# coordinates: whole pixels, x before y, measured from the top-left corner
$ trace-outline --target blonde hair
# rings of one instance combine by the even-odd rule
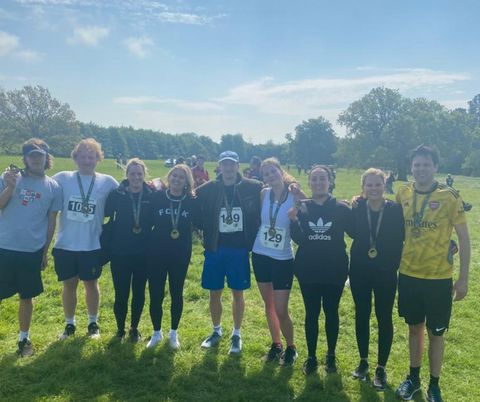
[[[96,141],[96,140],[92,138],[88,138],[80,141],[75,147],[71,153],[71,157],[75,160],[79,153],[82,148],[87,150],[88,151],[93,151],[96,153],[97,159],[99,162],[103,160],[104,156],[104,154],[101,148],[101,144]]]
[[[148,172],[148,170],[145,163],[140,159],[138,158],[133,158],[128,161],[128,162],[125,169],[125,174],[128,175],[129,168],[132,166],[140,166],[143,170],[145,176],[147,176]]]
[[[366,178],[369,176],[376,176],[381,178],[384,185],[386,185],[386,177],[385,173],[381,170],[376,168],[368,168],[363,174],[361,178],[361,180],[362,196],[366,197],[363,193],[363,188],[365,184]]]
[[[275,157],[271,157],[266,159],[261,163],[260,171],[261,170],[263,174],[263,168],[268,164],[274,165],[281,173],[283,184],[288,185],[294,182],[296,182],[296,179],[292,176],[284,171],[280,164],[279,160]]]
[[[175,166],[168,172],[166,179],[166,184],[167,190],[169,187],[169,180],[172,174],[175,170],[181,170],[184,172],[186,179],[187,184],[186,185],[186,191],[191,197],[195,197],[194,182],[193,176],[191,170],[187,165],[183,164],[179,164]]]

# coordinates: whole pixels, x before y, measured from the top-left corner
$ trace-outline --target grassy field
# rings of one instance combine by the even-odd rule
[[[62,343],[55,341],[65,326],[61,301],[61,284],[57,281],[51,261],[44,275],[45,292],[36,299],[31,335],[36,354],[33,358],[19,359],[14,353],[18,336],[17,313],[18,297],[3,301],[0,312],[0,401],[293,401],[359,401],[364,402],[395,401],[394,391],[408,372],[407,327],[394,311],[395,337],[388,368],[390,386],[385,393],[378,393],[367,384],[351,380],[351,372],[359,361],[354,332],[354,308],[350,291],[345,289],[340,308],[341,324],[338,346],[339,373],[328,375],[322,370],[307,378],[301,373],[301,366],[307,354],[303,328],[304,310],[298,283],[294,283],[290,306],[300,358],[294,368],[281,368],[276,364],[265,364],[260,359],[271,344],[261,298],[252,275],[253,287],[246,292],[246,311],[242,333],[244,348],[239,356],[228,356],[228,340],[232,326],[230,293],[225,291],[223,324],[226,336],[218,349],[205,352],[200,349],[200,343],[212,331],[208,305],[208,292],[199,287],[203,258],[201,246],[196,243],[184,291],[185,307],[179,330],[181,349],[174,353],[165,341],[155,350],[147,350],[144,344],[119,343],[114,337],[116,327],[113,312],[114,293],[110,271],[107,266],[100,280],[102,298],[99,322],[102,334],[101,340],[92,340],[84,336],[88,319],[82,290],[79,290],[79,303],[77,311],[77,336]],[[469,294],[465,300],[454,305],[450,332],[446,334],[446,354],[441,383],[445,400],[453,402],[480,401],[480,392],[475,379],[480,367],[478,356],[478,335],[480,327],[474,313],[480,304],[478,265],[480,254],[478,249],[480,208],[480,180],[455,176],[455,186],[474,207],[468,214],[472,245],[472,259]],[[340,170],[337,176],[335,195],[340,198],[349,198],[359,192],[360,172]],[[168,170],[160,161],[147,161],[151,177],[164,177]],[[120,180],[123,172],[115,169],[114,160],[104,160],[97,171],[110,174]],[[140,332],[147,338],[152,332],[147,303],[140,325]],[[376,324],[372,321],[370,357],[372,365],[376,362]],[[75,169],[73,163],[67,159],[56,159],[53,172]],[[164,335],[170,330],[169,298],[167,293],[163,326]],[[326,348],[322,313],[318,357],[322,358]],[[21,158],[0,156],[0,168],[13,163],[21,166]],[[428,364],[425,358],[422,373],[424,389],[428,382]],[[306,175],[297,177],[306,190]],[[214,163],[206,165],[211,173],[214,168]],[[417,395],[415,400],[424,401],[423,395]],[[439,174],[438,179],[444,181],[444,176]],[[458,256],[455,263],[458,268]]]

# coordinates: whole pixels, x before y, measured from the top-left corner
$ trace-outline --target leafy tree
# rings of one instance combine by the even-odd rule
[[[37,137],[45,140],[52,146],[52,153],[63,156],[68,155],[74,145],[80,138],[80,128],[75,116],[69,105],[52,97],[48,89],[41,86],[32,86],[28,85],[19,90],[13,90],[7,91],[0,87],[0,125],[3,131],[2,141],[7,148],[12,143],[18,143],[32,137]]]
[[[305,167],[309,167],[315,164],[334,164],[334,155],[337,150],[336,135],[330,122],[321,116],[315,119],[311,119],[304,121],[299,125],[295,127],[295,138],[293,144],[296,159],[296,163]]]
[[[473,100],[468,102],[469,108],[468,112],[475,117],[475,121],[477,126],[480,126],[480,94],[478,94],[472,99]]]

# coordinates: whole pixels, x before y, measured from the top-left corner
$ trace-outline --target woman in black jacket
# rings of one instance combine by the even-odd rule
[[[146,250],[152,225],[151,199],[153,193],[144,181],[147,171],[145,163],[139,159],[135,158],[129,161],[126,168],[126,179],[122,181],[118,189],[110,193],[105,206],[105,216],[114,219],[110,248],[111,258],[111,270],[115,291],[114,312],[117,324],[117,336],[121,338],[125,337],[125,321],[127,315],[129,294],[132,287],[131,322],[128,335],[130,340],[136,342],[141,339],[138,326],[145,302],[145,292],[147,277]]]
[[[352,212],[348,206],[342,202],[338,201],[327,191],[333,179],[333,174],[328,167],[322,165],[313,167],[309,175],[308,184],[312,192],[312,198],[289,210],[289,216],[292,221],[291,228],[291,238],[299,245],[295,258],[294,271],[300,285],[306,311],[305,322],[305,329],[308,351],[308,358],[304,366],[304,373],[308,375],[316,371],[318,366],[316,354],[318,335],[318,321],[322,305],[325,315],[325,325],[328,347],[325,365],[326,371],[330,373],[337,371],[335,352],[339,330],[339,304],[348,272],[348,259],[344,237],[345,232],[352,236]]]
[[[378,358],[373,385],[378,390],[386,390],[387,378],[385,370],[393,339],[393,332],[392,313],[397,285],[397,272],[400,262],[404,238],[404,222],[402,206],[384,198],[386,182],[385,174],[381,170],[370,168],[362,175],[362,197],[357,199],[358,206],[353,211],[355,226],[355,235],[351,250],[350,279],[350,285],[355,304],[356,337],[360,356],[360,363],[353,373],[353,378],[365,381],[369,370],[368,358],[370,326],[369,324],[372,307],[372,292],[375,300],[375,311],[378,323]]]
[[[180,163],[170,170],[167,176],[167,189],[156,193],[153,197],[152,206],[154,227],[149,241],[147,271],[150,295],[150,314],[154,330],[153,334],[147,345],[148,348],[154,348],[163,338],[161,328],[163,313],[162,306],[165,294],[165,287],[168,274],[171,303],[171,329],[168,335],[170,346],[174,349],[178,349],[180,345],[178,340],[177,331],[183,309],[183,289],[192,251],[192,225],[200,227],[201,218],[200,205],[195,197],[193,176],[189,167]]]

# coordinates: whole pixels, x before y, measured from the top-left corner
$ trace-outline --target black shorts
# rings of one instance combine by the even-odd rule
[[[400,273],[398,287],[398,305],[399,315],[404,318],[406,323],[410,325],[417,325],[426,322],[427,329],[430,329],[433,335],[440,336],[448,329],[452,310],[452,279],[442,279],[438,280],[414,278]]]
[[[43,257],[43,248],[35,252],[23,252],[0,249],[0,300],[9,298],[18,293],[21,299],[29,299],[37,296],[43,292],[43,285],[41,275],[41,268]]]
[[[55,264],[55,270],[59,281],[64,281],[72,278],[78,276],[81,281],[90,281],[98,279],[101,275],[102,271],[102,266],[100,262],[101,251],[100,249],[91,251],[70,251],[53,248],[52,253]]]
[[[256,253],[252,253],[252,263],[256,281],[259,283],[273,283],[273,290],[291,290],[293,281],[294,259],[284,260],[279,260]]]

